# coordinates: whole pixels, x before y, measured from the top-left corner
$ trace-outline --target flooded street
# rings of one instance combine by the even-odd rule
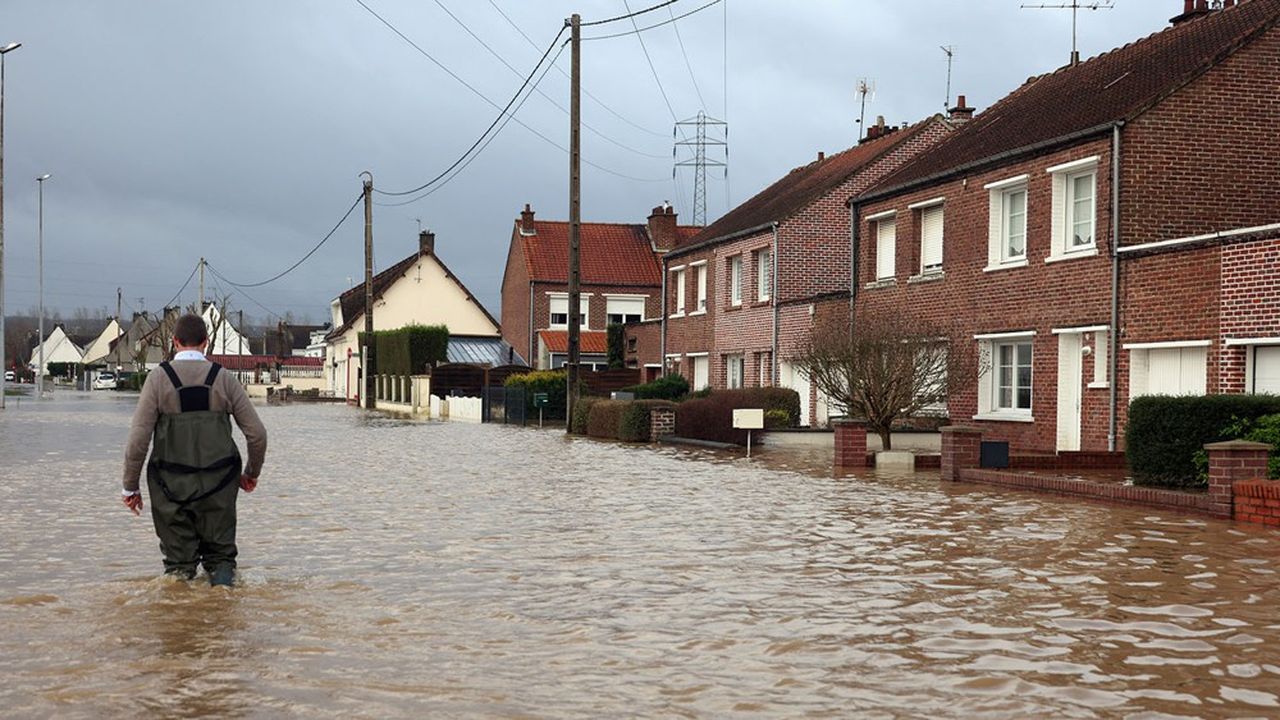
[[[11,717],[196,716],[245,717],[603,716],[1030,717],[1274,717],[1280,714],[1280,533],[1255,527],[938,482],[937,474],[832,478],[827,457],[765,449],[751,462],[702,450],[621,446],[531,429],[396,421],[340,406],[261,407],[272,436],[259,491],[240,497],[241,586],[233,591],[164,580],[149,514],[135,519],[118,501],[121,454],[134,399],[120,394],[60,395],[47,403],[12,402],[0,422],[0,704]]]

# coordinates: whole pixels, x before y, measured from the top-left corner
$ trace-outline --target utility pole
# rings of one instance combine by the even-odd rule
[[[579,396],[580,330],[581,315],[580,294],[580,227],[581,223],[580,204],[580,101],[581,59],[580,14],[574,13],[568,21],[571,27],[571,65],[569,198],[570,204],[568,289],[568,351],[567,372],[566,431],[571,428],[573,414]]]
[[[205,259],[201,256],[199,263],[199,303],[197,309],[197,313],[203,317],[204,309],[205,287]]]
[[[239,327],[237,331],[238,337],[238,355],[244,355],[244,349],[243,345],[244,337],[244,330],[243,311],[242,309],[238,311],[239,317]]]
[[[50,177],[48,173],[36,178],[38,185],[38,284],[39,305],[38,318],[39,354],[37,373],[36,399],[43,398],[45,369],[44,322],[43,289],[43,184]]]
[[[5,381],[3,372],[7,367],[5,360],[5,318],[3,258],[4,254],[4,231],[3,156],[4,102],[4,57],[7,53],[20,47],[22,43],[9,43],[0,48],[0,409],[5,409]]]
[[[363,182],[363,193],[365,224],[364,238],[365,244],[365,319],[364,323],[365,345],[362,349],[363,386],[364,408],[369,409],[376,409],[376,400],[374,396],[375,382],[373,374],[375,346],[373,334],[374,330],[373,315],[373,246],[372,223],[372,201],[373,179],[370,172],[361,173],[365,178]]]
[[[118,331],[117,333],[116,354],[116,363],[117,383],[119,379],[118,375],[122,368],[121,349],[123,330],[121,314],[122,308],[122,288],[117,287],[117,310],[116,319]]]

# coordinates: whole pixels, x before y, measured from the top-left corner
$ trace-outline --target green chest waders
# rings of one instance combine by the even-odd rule
[[[211,577],[227,575],[234,569],[237,552],[235,541],[236,520],[235,507],[242,462],[232,436],[229,414],[210,410],[211,388],[221,368],[214,362],[202,385],[184,386],[171,365],[167,361],[160,366],[179,393],[181,411],[175,414],[161,414],[155,427],[147,474],[153,521],[163,555],[166,573],[193,578],[198,564],[202,564]]]

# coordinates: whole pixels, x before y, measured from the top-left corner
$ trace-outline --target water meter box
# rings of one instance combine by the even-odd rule
[[[1004,469],[1009,467],[1009,443],[998,441],[981,441],[980,448],[979,467],[986,468]]]

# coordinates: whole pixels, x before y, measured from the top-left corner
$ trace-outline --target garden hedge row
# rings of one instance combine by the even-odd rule
[[[374,332],[374,354],[372,368],[373,374],[398,375],[413,375],[422,374],[428,366],[447,361],[449,330],[445,325],[411,325],[396,329]],[[360,332],[359,343],[362,348],[368,345],[367,334]]]
[[[655,399],[675,401],[685,397],[689,392],[689,383],[681,374],[669,374],[661,377],[651,382],[623,388],[623,391],[633,393],[636,399]]]
[[[566,420],[567,373],[563,370],[538,370],[507,377],[503,385],[509,390],[516,388],[523,388],[525,393],[526,412],[529,417],[537,417],[538,410],[534,403],[534,393],[547,393],[547,403],[543,408],[544,419]]]
[[[796,426],[799,420],[800,402],[798,393],[792,389],[767,387],[712,391],[704,397],[697,397],[684,401],[678,406],[676,434],[683,437],[746,445],[747,431],[733,428],[732,423],[733,410],[745,408],[762,408],[774,427],[781,423],[788,427]]]
[[[1205,444],[1240,438],[1228,436],[1230,426],[1241,421],[1252,421],[1265,415],[1280,413],[1280,396],[1266,395],[1233,395],[1190,397],[1150,396],[1137,398],[1130,404],[1125,434],[1126,456],[1136,482],[1149,485],[1186,486],[1202,484],[1196,458]]]
[[[616,439],[628,442],[650,442],[650,422],[653,409],[662,407],[669,408],[677,407],[674,403],[662,400],[649,400],[619,401],[594,398],[575,406],[575,421],[572,428],[575,432],[580,432],[579,427],[590,437]],[[585,423],[579,420],[581,415],[586,415]]]

